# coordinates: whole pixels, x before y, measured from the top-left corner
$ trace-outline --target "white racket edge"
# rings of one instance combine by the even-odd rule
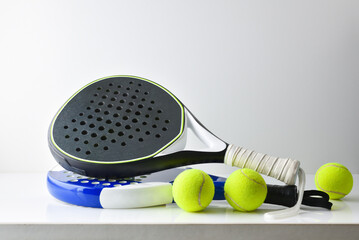
[[[103,208],[138,208],[155,206],[168,204],[172,203],[173,199],[172,194],[172,186],[170,183],[158,182],[151,182],[149,183],[144,183],[133,185],[128,185],[110,188],[105,188],[101,191],[100,198],[100,203]]]

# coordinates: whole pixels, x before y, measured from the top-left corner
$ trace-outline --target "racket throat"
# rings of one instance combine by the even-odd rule
[[[191,113],[186,107],[185,109],[185,120],[184,129],[182,134],[177,140],[164,150],[160,153],[154,157],[158,157],[182,151],[196,152],[205,153],[209,153],[222,152],[227,148],[227,144],[212,133],[201,124]]]

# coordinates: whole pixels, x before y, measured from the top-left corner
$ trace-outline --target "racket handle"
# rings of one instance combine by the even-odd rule
[[[289,158],[283,158],[273,157],[266,154],[258,153],[241,147],[237,147],[233,145],[229,145],[226,151],[225,157],[224,161],[226,165],[235,166],[241,168],[249,168],[254,170],[265,175],[272,177],[281,181],[289,185],[295,184],[296,176],[299,168],[300,162]]]

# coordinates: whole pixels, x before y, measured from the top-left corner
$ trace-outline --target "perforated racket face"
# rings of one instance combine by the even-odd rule
[[[115,76],[94,81],[80,90],[69,99],[58,112],[53,121],[50,128],[51,142],[59,151],[73,159],[89,162],[117,162],[142,159],[150,157],[156,154],[176,140],[182,133],[184,125],[184,110],[182,104],[167,90],[155,83],[142,78],[126,76]]]

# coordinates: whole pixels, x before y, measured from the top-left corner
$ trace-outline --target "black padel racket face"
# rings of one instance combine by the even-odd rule
[[[60,109],[55,116],[50,126],[49,133],[49,145],[52,153],[60,165],[66,169],[82,175],[98,177],[128,177],[146,174],[170,168],[192,164],[216,162],[241,167],[247,167],[276,178],[290,184],[294,183],[299,162],[294,160],[271,157],[265,154],[261,154],[239,147],[229,145],[208,131],[174,95],[165,88],[154,82],[143,78],[131,76],[112,76],[93,81],[75,93]],[[191,141],[192,137],[198,139],[204,146],[198,146]]]
[[[184,109],[181,103],[165,89],[152,82],[132,77],[113,77],[93,82],[82,89],[73,96],[69,100],[58,113],[51,127],[53,145],[63,153],[77,160],[102,163],[109,163],[139,160],[153,156],[173,142],[181,135],[184,125]]]

